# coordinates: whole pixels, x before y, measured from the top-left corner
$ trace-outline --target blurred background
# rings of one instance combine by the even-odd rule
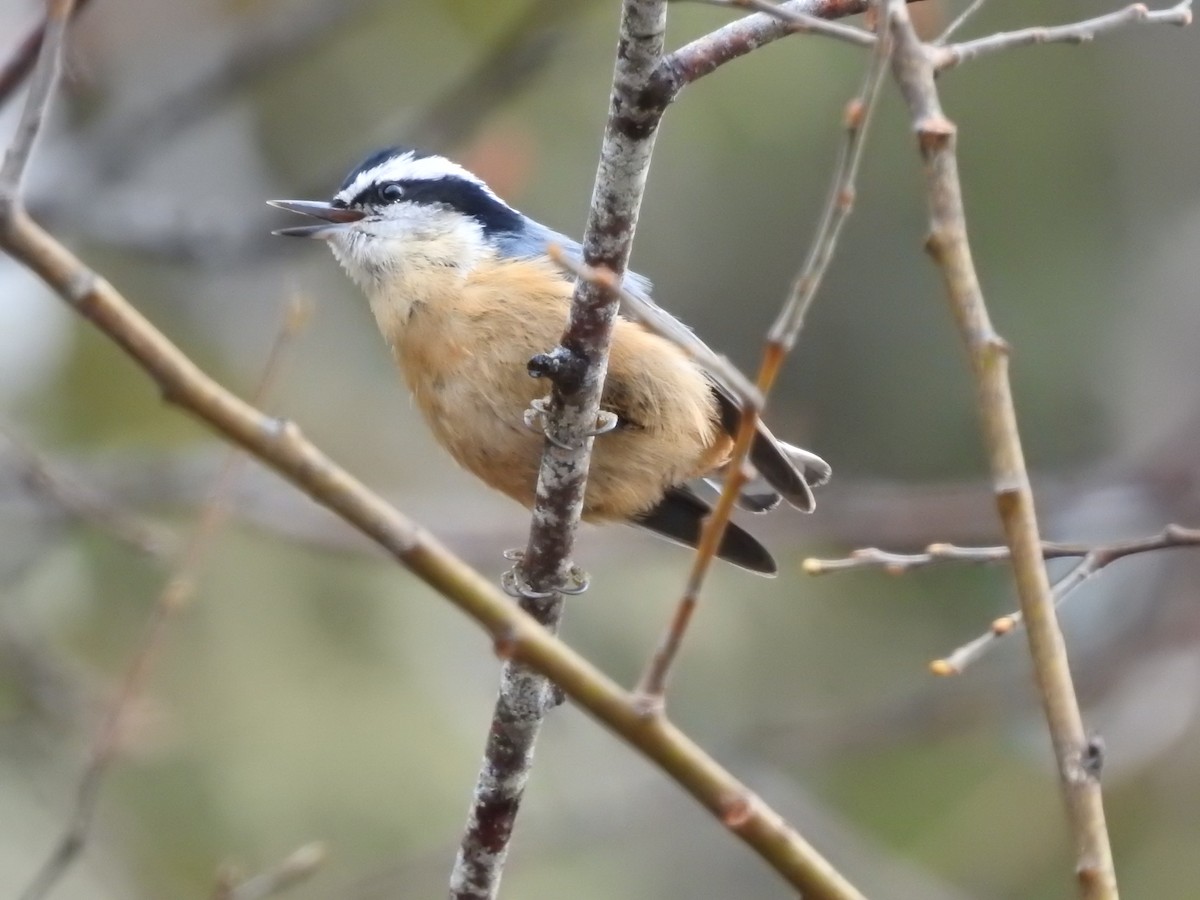
[[[435,448],[394,373],[365,303],[321,246],[271,239],[285,218],[263,204],[270,197],[324,198],[369,150],[405,141],[455,156],[530,215],[575,236],[583,228],[606,110],[619,3],[596,0],[462,0],[422,3],[304,0],[145,3],[111,0],[86,6],[71,33],[64,89],[30,175],[30,209],[222,383],[250,396],[292,298],[311,306],[310,324],[287,348],[268,408],[296,420],[318,444],[486,573],[500,575],[503,549],[524,544],[528,515],[454,467]],[[786,511],[751,523],[783,564],[774,581],[717,568],[675,677],[670,709],[681,726],[772,803],[871,897],[1069,897],[1072,855],[1022,636],[1012,637],[957,679],[933,679],[925,666],[978,634],[1015,603],[1003,570],[944,566],[894,578],[871,570],[810,579],[800,561],[870,545],[909,551],[934,540],[992,543],[997,537],[967,369],[933,269],[921,250],[926,224],[918,157],[895,88],[887,83],[867,149],[856,211],[768,414],[775,432],[830,459],[836,473],[812,518]],[[329,846],[328,864],[288,896],[358,898],[443,896],[487,728],[499,668],[480,630],[338,522],[252,463],[231,492],[231,518],[201,568],[195,600],[170,625],[147,687],[133,704],[84,854],[53,895],[62,898],[205,898],[223,864],[258,872],[313,839]],[[942,75],[946,111],[956,120],[974,250],[996,325],[1011,344],[1018,411],[1048,539],[1113,539],[1200,521],[1200,201],[1196,31],[1139,25],[1084,46],[1023,48]],[[62,831],[100,719],[144,637],[148,615],[221,464],[223,445],[163,402],[134,365],[16,264],[2,260],[0,284],[0,895],[17,896]],[[657,283],[656,298],[745,368],[754,369],[764,333],[808,247],[839,145],[841,108],[859,87],[865,54],[816,37],[790,37],[689,86],[668,114],[656,151],[633,264]],[[1122,561],[1074,595],[1062,614],[1087,723],[1106,740],[1105,794],[1120,879],[1128,897],[1192,897],[1200,877],[1199,552],[1183,549]],[[676,788],[582,713],[565,707],[547,725],[503,886],[509,898],[781,897],[784,884]],[[634,682],[682,586],[689,555],[627,529],[584,529],[577,556],[595,583],[569,606],[564,637],[625,685]],[[1012,0],[987,6],[960,37],[1095,16],[1116,6],[1079,0]],[[730,20],[729,10],[672,4],[672,47]],[[37,23],[41,3],[0,0],[0,59]],[[966,4],[928,0],[913,8],[931,36]],[[9,141],[21,94],[0,108],[0,140]]]

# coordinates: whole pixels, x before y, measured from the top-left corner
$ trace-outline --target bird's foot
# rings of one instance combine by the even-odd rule
[[[569,569],[565,582],[555,590],[545,591],[536,591],[524,580],[519,572],[520,564],[525,558],[525,550],[517,548],[504,551],[504,558],[517,563],[513,567],[502,574],[500,581],[502,589],[508,594],[516,599],[539,600],[549,599],[559,593],[572,596],[583,594],[590,586],[590,574],[573,564]]]

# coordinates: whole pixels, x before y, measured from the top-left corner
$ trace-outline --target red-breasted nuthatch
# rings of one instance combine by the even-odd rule
[[[463,466],[488,484],[530,508],[534,497],[543,439],[524,424],[532,402],[548,394],[548,383],[527,373],[529,359],[556,346],[564,331],[574,282],[546,257],[548,244],[558,244],[568,256],[581,257],[580,245],[507,206],[481,179],[446,158],[393,147],[372,155],[349,174],[330,202],[272,201],[272,205],[321,220],[318,224],[282,229],[275,234],[325,239],[344,269],[366,294],[376,320],[413,395],[439,443]],[[742,414],[735,397],[707,375],[679,345],[699,341],[685,325],[669,318],[671,341],[626,318],[616,319],[601,407],[616,417],[616,428],[595,440],[583,511],[584,520],[628,522],[693,547],[710,506],[687,482],[721,475]],[[817,456],[777,440],[761,423],[749,458],[760,476],[741,493],[740,506],[760,513],[784,499],[803,512],[815,507],[810,488],[828,479],[830,467]],[[755,573],[774,574],[777,566],[768,551],[746,531],[730,523],[718,556]],[[649,283],[630,272],[624,278],[626,289],[648,300]]]

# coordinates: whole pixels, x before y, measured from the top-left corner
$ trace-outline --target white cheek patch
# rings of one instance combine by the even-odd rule
[[[331,236],[330,245],[335,257],[354,281],[364,288],[389,279],[403,279],[427,267],[470,270],[483,258],[495,253],[487,242],[482,228],[476,221],[435,206],[400,206],[386,213],[371,216]]]

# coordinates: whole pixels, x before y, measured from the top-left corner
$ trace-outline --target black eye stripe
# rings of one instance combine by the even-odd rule
[[[381,209],[397,202],[444,207],[475,219],[486,232],[517,231],[521,229],[521,215],[493,195],[480,183],[457,176],[447,176],[433,179],[401,179],[372,184],[362,189],[348,202],[351,207]]]

